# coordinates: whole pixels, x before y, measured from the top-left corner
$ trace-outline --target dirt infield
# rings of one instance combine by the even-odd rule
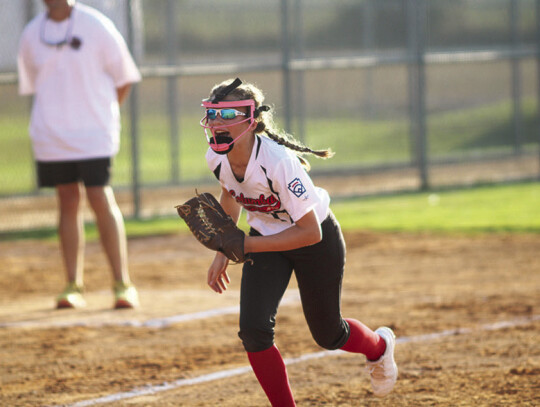
[[[31,241],[0,242],[0,406],[104,405],[135,406],[267,406],[267,401],[247,365],[247,359],[236,335],[240,266],[231,267],[232,286],[224,295],[215,294],[203,284],[212,254],[187,235],[133,239],[129,242],[131,273],[140,290],[142,306],[139,310],[112,311],[111,279],[98,244],[89,244],[86,261],[87,309],[54,311],[54,297],[64,283],[56,244]],[[276,343],[286,358],[290,358],[289,374],[298,406],[540,406],[540,235],[507,235],[459,236],[347,233],[347,268],[343,293],[343,316],[359,318],[373,328],[383,324],[391,326],[399,337],[395,355],[401,372],[394,392],[382,400],[372,396],[363,356],[332,352],[323,353],[313,342],[306,327],[294,283],[290,286],[279,312]]]

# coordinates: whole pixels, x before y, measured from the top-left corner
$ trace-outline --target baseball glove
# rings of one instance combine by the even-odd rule
[[[182,205],[176,206],[178,214],[186,223],[196,239],[206,247],[212,250],[222,252],[231,260],[237,263],[242,263],[246,261],[246,257],[244,251],[244,245],[245,233],[237,227],[235,223],[212,194],[205,192],[190,199]]]

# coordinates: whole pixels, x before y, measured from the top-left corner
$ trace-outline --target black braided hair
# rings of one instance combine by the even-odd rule
[[[261,90],[251,83],[245,83],[245,82],[228,93],[233,100],[244,100],[251,99],[255,101],[255,110],[254,115],[257,125],[254,131],[257,134],[263,134],[278,143],[294,151],[303,165],[308,171],[310,168],[309,162],[301,156],[304,154],[311,154],[324,159],[332,157],[334,154],[330,149],[320,150],[314,150],[304,144],[283,130],[278,129],[274,123],[273,114],[270,106],[263,104],[265,97]],[[211,91],[209,99],[213,99],[217,95],[221,93],[232,83],[233,79],[228,79],[217,85]]]

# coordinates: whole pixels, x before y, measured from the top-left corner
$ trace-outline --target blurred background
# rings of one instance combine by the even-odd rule
[[[540,0],[152,0],[88,0],[81,2],[99,9],[114,21],[126,39],[143,74],[143,81],[135,87],[123,110],[122,146],[113,169],[113,185],[126,218],[144,218],[174,214],[174,206],[182,201],[180,191],[194,192],[194,187],[216,184],[203,159],[207,146],[199,120],[204,115],[200,103],[214,84],[237,76],[260,87],[266,94],[266,102],[274,106],[279,125],[313,148],[330,148],[337,153],[331,160],[310,159],[314,180],[328,188],[334,197],[344,197],[540,179],[540,124],[538,118],[540,91]],[[0,213],[0,232],[55,225],[56,216],[53,190],[37,190],[28,129],[31,99],[17,94],[16,57],[19,37],[26,23],[44,9],[41,0],[0,0]]]

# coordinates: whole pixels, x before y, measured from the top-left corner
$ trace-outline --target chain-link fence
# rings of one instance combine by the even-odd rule
[[[313,177],[336,196],[539,178],[540,169],[538,108],[539,92],[539,20],[540,0],[232,0],[88,0],[82,2],[100,9],[114,21],[132,48],[144,77],[123,108],[122,148],[115,161],[113,183],[126,216],[148,216],[172,212],[172,207],[182,199],[177,190],[213,182],[203,158],[207,145],[198,121],[203,114],[200,103],[215,83],[238,76],[263,88],[269,103],[274,104],[280,125],[314,148],[331,147],[337,154],[330,160],[311,160]],[[36,189],[31,147],[27,133],[30,99],[17,96],[16,57],[18,39],[26,22],[44,8],[40,0],[0,0],[0,207],[8,220],[0,223],[0,231],[48,225],[55,222],[53,192]],[[39,199],[41,212],[29,211]]]

